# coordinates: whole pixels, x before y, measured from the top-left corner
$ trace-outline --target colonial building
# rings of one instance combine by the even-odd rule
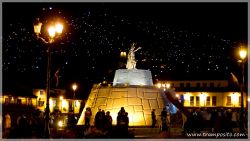
[[[185,107],[216,107],[235,108],[239,108],[241,105],[241,96],[240,91],[236,89],[231,87],[228,80],[191,80],[177,81],[174,80],[170,81],[160,81],[155,85],[158,87],[166,90],[167,89],[171,89],[175,91],[175,96],[184,106]],[[244,95],[244,107],[246,107],[247,97],[245,92]]]
[[[0,98],[0,100],[1,104],[5,104],[5,105],[9,104],[26,105],[31,106],[42,111],[45,111],[46,103],[46,99],[47,93],[46,95],[46,90],[42,89],[33,89],[33,94],[25,95],[21,95],[10,93],[3,93],[3,94]],[[51,89],[51,94],[49,99],[50,105],[50,112],[53,112],[54,110],[58,110],[62,112],[63,113],[69,113],[70,111],[74,111],[75,114],[78,114],[80,111],[81,106],[83,106],[83,102],[85,101],[78,99],[73,99],[73,98],[66,95],[66,90],[60,89],[53,89],[52,91]]]

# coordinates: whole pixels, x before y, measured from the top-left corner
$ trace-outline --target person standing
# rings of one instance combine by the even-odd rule
[[[105,130],[110,131],[112,130],[112,117],[110,115],[110,111],[107,111],[105,117],[105,125],[104,126]]]
[[[3,126],[4,124],[4,129],[3,136],[4,138],[8,138],[10,134],[11,126],[11,118],[10,114],[6,113],[8,114],[5,114],[4,118],[4,122]]]
[[[88,128],[90,125],[90,119],[92,115],[91,109],[88,107],[87,109],[86,107],[85,116],[85,126]]]
[[[161,113],[162,127],[162,131],[168,131],[167,122],[167,112],[165,107],[164,107]]]
[[[102,112],[101,109],[99,109],[95,116],[95,126],[97,129],[101,129],[102,116]]]
[[[4,129],[8,130],[9,129],[11,128],[11,118],[9,114],[7,113],[5,116]]]
[[[152,128],[154,128],[156,123],[156,119],[155,110],[154,108],[151,113],[152,123],[151,129]]]

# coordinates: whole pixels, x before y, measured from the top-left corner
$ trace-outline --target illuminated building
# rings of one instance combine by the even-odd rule
[[[230,81],[224,80],[187,80],[183,81],[160,81],[156,84],[155,85],[160,88],[164,89],[164,85],[170,85],[170,89],[174,90],[176,94],[178,97],[179,101],[183,103],[184,107],[196,108],[199,107],[207,107],[205,108],[212,107],[210,108],[215,107],[236,108],[240,108],[241,104],[241,97],[239,91],[231,88],[229,82]],[[246,107],[246,101],[244,101],[244,107]]]

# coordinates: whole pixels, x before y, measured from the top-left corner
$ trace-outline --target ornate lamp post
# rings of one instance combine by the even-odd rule
[[[50,88],[50,76],[51,58],[51,46],[50,46],[54,41],[56,34],[56,32],[59,36],[61,34],[63,29],[63,25],[61,23],[57,23],[48,27],[49,40],[47,41],[42,37],[40,37],[42,24],[39,20],[39,18],[38,17],[34,23],[34,31],[36,35],[37,39],[39,39],[43,41],[44,42],[42,43],[49,44],[49,46],[47,51],[48,55],[47,72],[46,92],[47,96],[46,97],[46,101],[45,118],[45,123],[44,136],[45,138],[49,138],[50,137],[49,126],[49,112],[50,114],[49,106]]]
[[[74,90],[73,101],[73,112],[74,114],[75,101],[75,92],[77,88],[77,86],[75,82],[72,86],[73,92]]]
[[[243,115],[244,113],[244,100],[243,102],[244,98],[244,64],[246,60],[247,55],[247,51],[245,49],[241,48],[239,52],[240,57],[240,61],[239,61],[241,64],[242,81],[240,89],[241,89],[241,106],[240,121],[240,132],[243,133],[244,131],[244,119],[243,121],[244,117]]]

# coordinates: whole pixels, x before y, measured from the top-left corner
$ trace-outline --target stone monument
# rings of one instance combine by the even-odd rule
[[[125,108],[126,112],[128,112],[129,122],[129,126],[151,126],[151,112],[154,108],[157,117],[158,125],[160,124],[160,115],[162,110],[169,102],[166,96],[162,90],[154,86],[152,79],[151,71],[149,70],[136,69],[136,62],[134,53],[142,47],[135,49],[135,43],[132,43],[131,49],[128,54],[128,58],[126,68],[128,69],[120,69],[116,70],[112,86],[103,86],[99,84],[95,84],[92,88],[87,101],[80,117],[77,124],[80,125],[84,125],[84,113],[87,107],[90,107],[92,111],[92,116],[90,122],[91,125],[94,125],[94,119],[95,115],[99,109],[106,111],[110,111],[113,121],[112,125],[116,125],[116,121],[117,115],[122,106]]]
[[[152,78],[151,73],[149,70],[146,70],[136,69],[136,65],[135,52],[142,48],[140,47],[139,46],[136,50],[135,47],[136,43],[132,43],[131,47],[128,54],[127,63],[126,68],[128,69],[120,69],[116,70],[114,79],[113,84],[113,86],[120,86],[125,84],[126,85],[132,85],[149,86],[153,86]]]

